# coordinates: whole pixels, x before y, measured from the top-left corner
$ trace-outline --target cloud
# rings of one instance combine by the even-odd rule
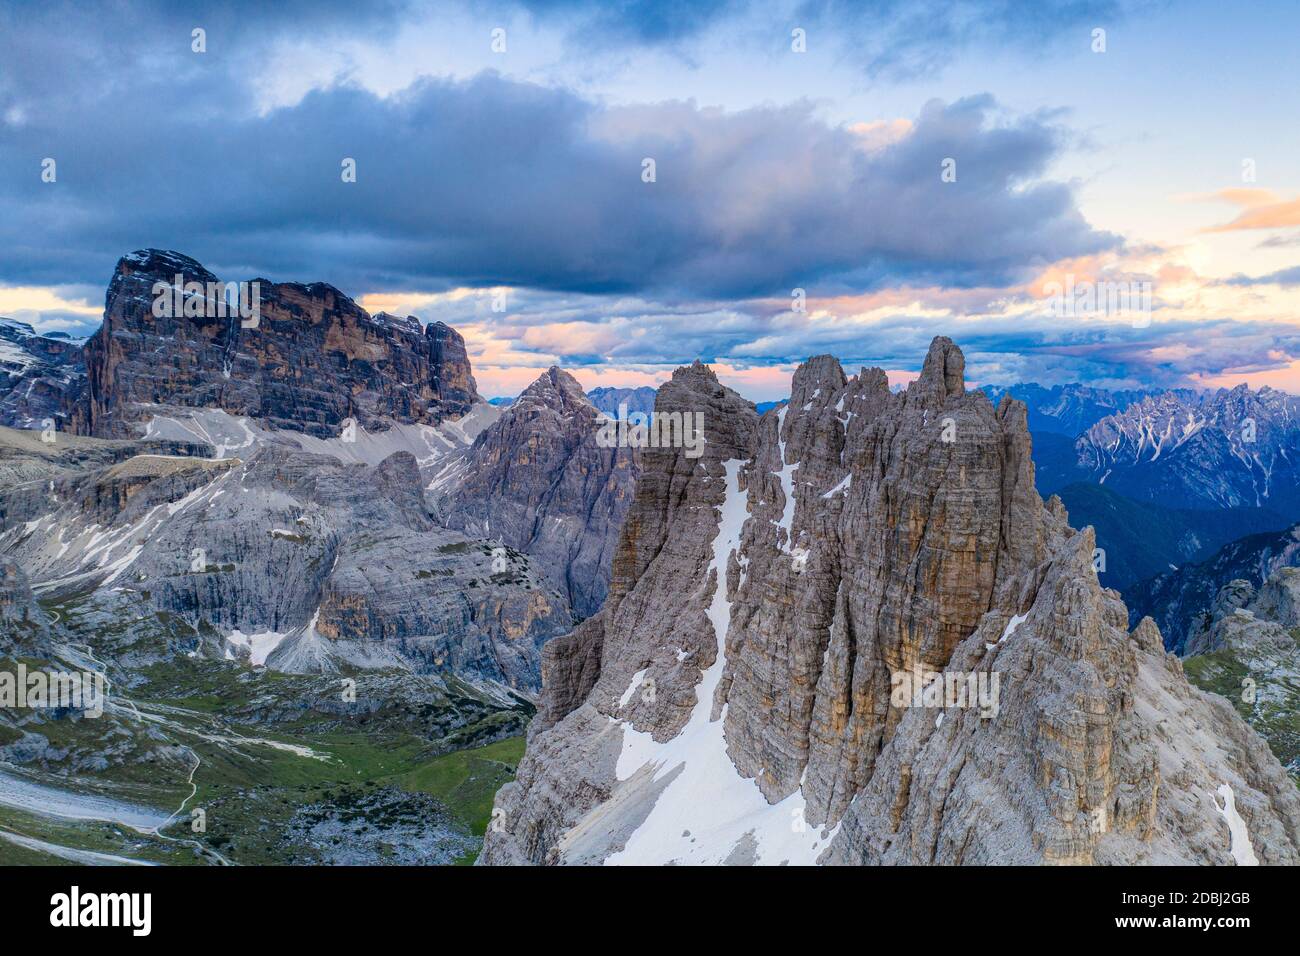
[[[103,282],[118,255],[143,246],[169,247],[191,254],[225,277],[320,278],[355,291],[497,285],[592,293],[654,292],[685,297],[788,294],[793,287],[859,291],[908,279],[963,284],[1005,282],[1032,263],[1113,248],[1120,240],[1090,227],[1077,210],[1069,186],[1039,179],[1058,148],[1059,131],[1037,117],[1002,120],[989,96],[927,104],[904,136],[869,150],[852,130],[818,121],[809,103],[727,112],[680,102],[609,108],[560,90],[484,73],[469,81],[423,80],[387,99],[347,86],[311,92],[298,104],[263,115],[215,115],[188,85],[158,81],[127,100],[148,108],[53,111],[10,132],[13,147],[0,156],[0,197],[17,211],[0,222],[12,283]],[[40,159],[56,159],[58,182],[41,182]],[[941,182],[940,162],[956,159],[957,182]],[[356,160],[357,182],[341,182],[343,159]],[[641,179],[646,156],[656,162],[656,182]]]
[[[973,2],[966,0],[887,0],[870,4],[846,0],[805,0],[797,15],[844,43],[845,55],[871,77],[906,80],[932,76],[953,60],[954,51],[970,47],[1007,49],[1043,55],[1072,41],[1081,49],[1088,49],[1093,27],[1112,28],[1118,25],[1126,5],[1114,2],[1079,0],[1032,0],[1028,2]]]
[[[1230,222],[1202,229],[1206,233],[1221,233],[1246,230],[1274,229],[1300,225],[1300,198],[1288,200],[1282,198],[1268,190],[1259,188],[1235,188],[1221,190],[1208,196],[1186,197],[1194,200],[1227,202],[1236,205],[1242,209],[1241,213]]]
[[[6,249],[0,283],[66,290],[36,307],[30,297],[9,308],[53,323],[89,321],[117,256],[146,245],[178,248],[229,279],[329,280],[370,307],[444,320],[463,331],[477,366],[502,389],[556,361],[601,379],[659,380],[677,364],[699,357],[753,391],[782,388],[793,362],[831,351],[852,368],[866,364],[913,372],[933,334],[952,334],[966,348],[972,379],[1173,383],[1288,368],[1297,354],[1294,328],[1276,320],[1297,282],[1294,269],[1206,284],[1190,269],[1091,226],[1078,211],[1072,185],[1048,179],[1071,142],[1056,113],[1010,114],[989,96],[930,102],[905,119],[856,116],[843,124],[826,122],[821,102],[769,103],[742,111],[703,106],[693,101],[630,102],[645,84],[624,83],[609,100],[555,82],[600,52],[593,74],[663,63],[666,56],[730,49],[787,49],[790,26],[804,25],[818,54],[831,48],[876,80],[931,75],[964,48],[996,45],[1026,51],[1085,42],[1092,26],[1109,27],[1121,11],[1112,3],[842,3],[504,1],[460,7],[458,25],[475,34],[500,12],[510,25],[512,49],[529,48],[535,59],[516,76],[423,64],[424,49],[381,85],[355,63],[382,60],[390,39],[417,20],[441,24],[429,5],[124,3],[100,13],[81,4],[10,4],[0,11],[0,240]],[[1158,279],[1157,321],[1144,331],[1120,323],[1063,324],[1043,314],[1039,285],[1055,276]],[[1265,189],[1231,189],[1198,198],[1234,206],[1234,219],[1213,232],[1300,225],[1300,203]],[[258,82],[300,58],[304,81],[270,106]],[[208,29],[209,54],[190,53],[190,28]],[[58,183],[41,183],[40,160],[58,159]],[[564,37],[570,58],[560,70],[546,59]],[[357,183],[342,183],[340,162],[355,158]],[[808,312],[790,311],[792,289],[808,294]],[[955,159],[957,180],[940,180],[940,161]],[[656,160],[656,183],[641,181],[643,159]],[[366,51],[329,56],[345,39]],[[493,311],[493,293],[505,293],[503,311]]]
[[[692,37],[731,14],[740,13],[748,4],[735,0],[621,0],[617,2],[597,2],[593,0],[519,0],[518,5],[539,19],[568,22],[571,37],[590,44],[628,44],[658,46]],[[499,7],[508,8],[513,4],[500,2]]]
[[[1259,276],[1248,276],[1241,274],[1222,280],[1220,284],[1231,286],[1250,287],[1263,285],[1294,286],[1300,286],[1300,266],[1295,266]]]
[[[1300,247],[1300,234],[1292,234],[1290,235],[1272,236],[1265,239],[1258,243],[1257,248],[1283,248],[1281,249]]]

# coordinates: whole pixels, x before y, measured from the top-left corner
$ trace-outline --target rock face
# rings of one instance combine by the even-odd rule
[[[0,653],[8,653],[17,645],[25,652],[30,653],[43,646],[48,635],[48,624],[46,616],[36,602],[25,574],[15,561],[0,557]]]
[[[1125,593],[1132,622],[1149,615],[1157,622],[1168,648],[1183,654],[1189,633],[1200,621],[1202,629],[1208,625],[1212,602],[1222,589],[1239,579],[1244,581],[1254,590],[1280,569],[1300,565],[1300,524],[1281,531],[1258,533],[1241,538],[1226,545],[1205,561],[1185,565],[1134,585]]]
[[[596,436],[605,420],[570,374],[553,366],[518,397],[494,424],[482,431],[459,459],[449,461],[436,472],[430,487],[449,526],[485,540],[496,541],[530,555],[553,589],[565,595],[575,614],[583,619],[595,613],[605,601],[618,534],[631,502],[638,469],[637,449],[600,446]]]
[[[258,326],[245,329],[237,311],[217,316],[216,304],[196,294],[185,296],[182,311],[200,314],[160,317],[153,315],[156,282],[214,283],[219,279],[194,260],[174,252],[143,250],[121,258],[108,289],[103,326],[86,344],[87,396],[72,418],[78,432],[104,437],[132,437],[157,404],[215,408],[262,421],[267,427],[299,431],[321,438],[337,435],[344,420],[352,417],[364,428],[384,428],[388,421],[434,425],[465,414],[479,400],[461,335],[439,322],[423,328],[416,318],[369,314],[344,294],[326,284],[272,283],[261,279]]]
[[[1148,621],[1129,634],[1124,604],[1095,580],[1092,532],[1073,532],[1057,499],[1044,505],[1035,491],[1024,405],[964,390],[962,353],[947,339],[934,340],[920,377],[901,393],[891,393],[884,373],[873,368],[848,379],[831,357],[812,358],[795,372],[789,404],[760,416],[701,365],[679,370],[659,392],[656,409],[703,411],[707,444],[699,460],[672,450],[648,450],[619,543],[608,600],[600,614],[544,651],[544,696],[516,782],[497,794],[502,826],[486,835],[484,863],[1140,863],[1163,862],[1300,862],[1300,800],[1277,760],[1225,702],[1192,688]],[[1244,818],[1253,848],[1232,845],[1224,813]]]
[[[271,445],[255,449],[247,460],[137,455],[112,466],[65,472],[0,493],[0,552],[23,568],[41,597],[64,604],[83,627],[99,621],[96,650],[137,665],[187,654],[240,659],[295,673],[327,673],[358,668],[396,668],[422,674],[453,674],[530,695],[540,683],[540,646],[571,627],[572,615],[565,596],[549,591],[526,557],[510,549],[498,560],[489,546],[438,526],[427,511],[415,458],[398,451],[375,466],[345,464],[332,457]]]
[[[1300,517],[1300,398],[1266,387],[1254,392],[1244,385],[1212,392],[1172,391],[1149,397],[1095,424],[1075,442],[1079,466],[1093,479],[1126,496],[1172,508],[1268,507],[1294,521]]]
[[[70,409],[80,401],[85,387],[85,374],[81,344],[62,333],[38,335],[30,325],[0,317],[0,425],[23,429],[42,429],[49,420],[58,431],[66,430]]]

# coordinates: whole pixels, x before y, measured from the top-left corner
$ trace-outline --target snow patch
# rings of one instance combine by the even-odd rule
[[[715,588],[707,613],[717,641],[717,656],[696,687],[696,702],[686,725],[674,739],[659,744],[648,734],[624,725],[623,748],[617,763],[617,777],[625,781],[649,763],[657,781],[681,768],[665,786],[649,815],[629,837],[624,849],[606,859],[606,864],[658,865],[673,862],[688,864],[719,864],[726,860],[742,840],[751,845],[757,864],[811,864],[835,833],[823,835],[803,822],[807,803],[799,791],[776,804],[769,804],[752,779],[742,777],[727,754],[724,730],[725,705],[717,720],[711,719],[715,694],[726,666],[726,641],[731,611],[725,573],[731,556],[739,547],[742,527],[747,517],[748,494],[739,488],[740,460],[725,461],[726,492],[708,571],[714,572]]]
[[[847,491],[851,485],[852,474],[848,474],[834,488],[820,496],[824,499],[829,499],[841,491]]]
[[[1214,802],[1216,809],[1225,819],[1229,828],[1230,838],[1230,851],[1238,866],[1255,866],[1259,865],[1251,844],[1246,824],[1235,807],[1235,795],[1230,786],[1225,782],[1217,790],[1218,795],[1223,798],[1225,804],[1221,807],[1216,799]]]
[[[629,686],[622,696],[619,701],[619,706],[620,710],[627,706],[632,697],[643,681],[648,669],[642,669],[634,674]]]
[[[244,634],[240,629],[235,629],[226,638],[228,644],[238,647],[245,647],[249,649],[251,663],[260,666],[264,665],[268,656],[284,639],[288,635],[268,630],[262,631],[251,634]],[[225,658],[232,661],[236,657],[227,649]]]

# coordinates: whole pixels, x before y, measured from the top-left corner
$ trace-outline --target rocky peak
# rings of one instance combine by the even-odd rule
[[[706,407],[708,446],[697,461],[671,450],[650,450],[619,540],[610,595],[601,613],[544,652],[543,703],[515,784],[497,795],[506,826],[487,838],[483,862],[906,862],[911,863],[1229,861],[1227,829],[1206,793],[1229,785],[1266,862],[1300,860],[1300,803],[1281,769],[1241,720],[1189,687],[1148,622],[1129,635],[1124,604],[1095,581],[1092,533],[1069,530],[1059,500],[1045,506],[1035,492],[1024,404],[963,391],[961,351],[947,339],[934,341],[921,377],[903,394],[892,394],[878,369],[846,380],[834,361],[820,357],[795,373],[796,400],[760,418],[698,365],[678,370],[660,392],[657,407]],[[987,708],[898,704],[894,692],[900,674],[931,689],[957,681],[1000,681],[1000,701]],[[1200,732],[1226,744],[1186,744]]]
[[[591,404],[580,384],[570,373],[556,366],[551,366],[521,393],[514,405],[527,402],[558,402],[565,406],[577,403],[594,408]]]
[[[604,601],[609,586],[615,539],[630,502],[638,471],[638,448],[602,445],[598,438],[606,419],[587,399],[578,381],[566,371],[553,366],[538,377],[456,461],[445,466],[431,486],[440,512],[448,525],[533,556],[555,589],[566,596],[578,618],[594,614]]]
[[[920,376],[908,385],[907,394],[926,404],[941,404],[950,398],[960,397],[965,392],[964,375],[964,355],[950,339],[940,336],[933,340],[925,358]]]

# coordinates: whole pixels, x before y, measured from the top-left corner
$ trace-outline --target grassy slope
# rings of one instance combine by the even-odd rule
[[[522,718],[515,712],[488,711],[468,725],[446,736],[422,736],[405,728],[421,728],[444,708],[464,709],[469,703],[459,698],[422,704],[414,714],[408,706],[356,716],[303,712],[303,716],[274,721],[240,722],[240,716],[266,697],[292,702],[308,699],[318,679],[266,673],[254,682],[239,665],[185,660],[150,670],[148,683],[129,692],[130,698],[149,712],[166,714],[165,740],[152,739],[144,723],[109,714],[97,720],[54,718],[46,713],[24,721],[22,730],[42,734],[55,750],[100,754],[112,743],[129,742],[125,758],[98,772],[74,773],[66,766],[51,766],[39,781],[75,791],[99,792],[172,811],[188,794],[189,755],[167,757],[166,750],[181,744],[202,760],[193,780],[199,791],[182,817],[163,832],[173,840],[138,834],[112,824],[68,823],[0,807],[0,827],[64,846],[174,864],[202,862],[194,847],[176,841],[196,839],[236,863],[312,863],[317,855],[312,847],[285,841],[286,829],[299,811],[308,807],[352,805],[369,790],[388,788],[433,797],[442,805],[454,828],[480,838],[488,822],[493,794],[512,777],[523,749]],[[30,862],[44,854],[0,840],[0,864]],[[188,810],[197,805],[207,813],[207,833],[191,834]],[[321,759],[240,739],[252,738],[311,748]],[[0,744],[21,736],[15,726],[0,722]],[[473,862],[474,852],[459,862]]]
[[[1293,675],[1254,671],[1227,649],[1186,658],[1183,662],[1184,670],[1191,682],[1202,689],[1223,696],[1267,743],[1300,787],[1300,682]],[[1251,703],[1243,700],[1242,683],[1245,678],[1255,679],[1258,690],[1255,701]]]

